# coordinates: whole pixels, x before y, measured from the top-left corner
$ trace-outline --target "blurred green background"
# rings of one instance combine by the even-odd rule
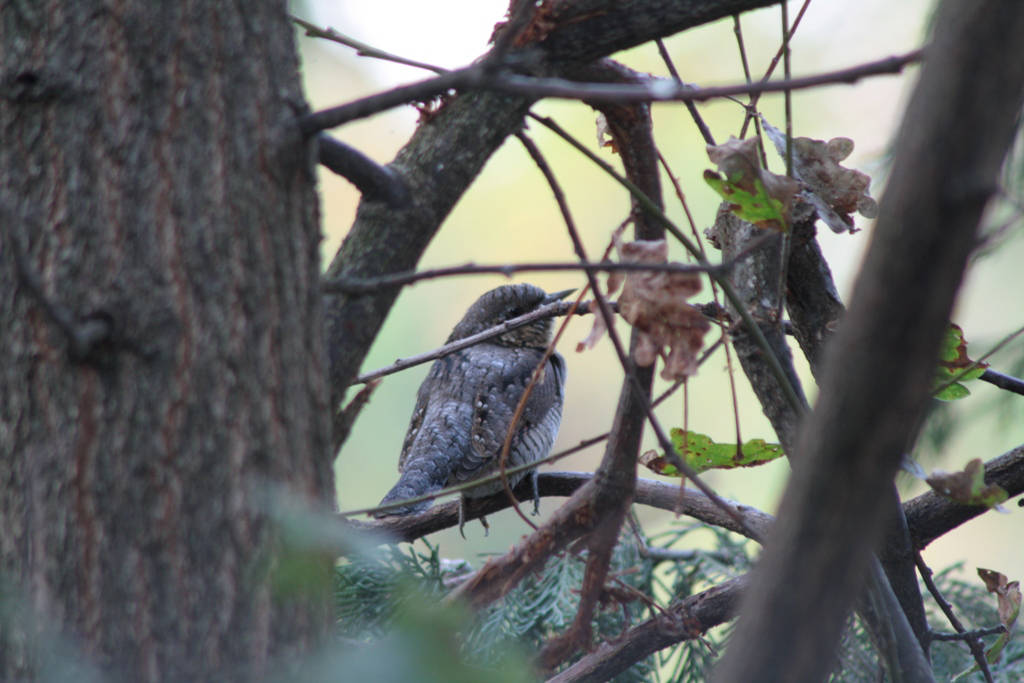
[[[549,189],[519,143],[512,139],[501,148],[451,214],[419,265],[424,268],[475,262],[483,264],[572,260],[571,246]],[[451,68],[465,65],[486,51],[486,41],[508,5],[501,0],[440,0],[431,4],[402,0],[331,2],[292,2],[293,14],[394,53]],[[812,3],[793,40],[793,75],[805,75],[870,61],[914,49],[924,40],[931,1],[836,0]],[[900,76],[885,76],[793,94],[794,135],[823,139],[844,135],[856,141],[856,151],[844,164],[872,175],[872,195],[881,196],[887,152],[916,72],[913,67]],[[418,385],[428,370],[426,365],[385,378],[335,463],[340,509],[374,506],[397,478],[396,463]],[[404,289],[363,367],[370,370],[440,345],[471,302],[482,292],[509,281],[501,276],[469,276],[425,281]],[[920,449],[925,469],[959,469],[970,458],[991,459],[1024,441],[1024,399],[975,381],[970,398],[948,407],[943,416],[960,426],[935,448],[928,439]],[[968,275],[954,318],[964,329],[975,357],[1020,325],[1024,315],[1020,267],[1024,241],[1011,235],[998,251],[977,262]],[[608,430],[619,392],[621,373],[607,339],[591,352],[575,353],[574,346],[589,331],[590,319],[573,320],[560,347],[569,367],[565,410],[556,450]],[[529,129],[562,183],[589,254],[598,256],[629,209],[629,198],[587,160],[535,124]],[[303,37],[300,41],[307,99],[316,110],[427,77],[427,72],[361,57],[345,47]],[[1023,511],[1012,501],[1007,514],[990,513],[929,546],[924,557],[935,568],[962,561],[972,577],[975,566],[991,567],[1017,580],[1024,574],[1024,545],[1019,542]],[[700,230],[710,225],[719,201],[700,177],[709,164],[703,143],[684,107],[678,104],[656,104],[654,113],[657,142],[682,186]],[[701,85],[732,84],[743,78],[732,22],[726,20],[665,41],[683,80]],[[690,383],[689,427],[723,441],[734,441],[734,421],[724,355],[719,351]],[[405,106],[331,131],[379,162],[388,163],[413,132],[417,113]],[[502,552],[529,530],[513,512],[493,515],[488,537],[477,524],[467,525],[465,541],[454,530],[434,535],[443,555],[479,561],[478,555]],[[773,512],[789,469],[783,461],[762,468],[705,475],[721,494]],[[324,231],[323,258],[328,263],[352,222],[360,196],[349,183],[321,169],[320,180]],[[849,291],[871,231],[870,222],[858,217],[860,233],[836,236],[822,227],[818,236],[843,296]],[[754,78],[760,77],[780,44],[778,8],[743,15],[743,33]],[[596,149],[595,114],[583,104],[549,100],[536,106]],[[736,375],[743,438],[775,439],[741,372]],[[718,142],[738,132],[743,112],[735,102],[719,101],[699,106]],[[649,44],[615,56],[636,70],[665,74],[655,46]],[[520,277],[551,291],[585,284],[581,274],[541,273]],[[602,455],[601,445],[552,466],[556,470],[594,470]],[[784,122],[782,96],[769,94],[761,100],[760,109],[780,129]],[[682,425],[682,393],[657,411],[665,426]],[[640,507],[641,518],[651,533],[671,522],[672,514]],[[683,213],[667,181],[663,185],[670,216],[684,226]],[[1019,345],[993,358],[993,369],[1008,371]],[[924,485],[905,477],[900,480],[904,495],[917,495]],[[541,504],[544,516],[562,501],[550,498]],[[804,366],[805,387],[813,397],[814,385]],[[683,260],[683,250],[672,246],[671,258]],[[617,166],[619,160],[606,149],[602,156]],[[775,171],[783,165],[769,157]],[[799,5],[791,2],[791,20]],[[655,446],[649,435],[643,448]],[[656,393],[667,386],[658,379]]]

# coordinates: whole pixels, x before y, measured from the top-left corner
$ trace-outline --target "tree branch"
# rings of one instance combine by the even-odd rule
[[[964,640],[971,652],[980,671],[983,675],[987,683],[993,683],[993,678],[986,659],[984,649],[978,637],[971,638],[967,637],[967,631],[956,615],[952,607],[933,581],[931,568],[926,565],[918,552],[915,556],[917,565],[922,579],[931,595],[959,636]]]
[[[545,318],[567,315],[572,307],[573,303],[560,301],[549,304],[478,333],[444,345],[433,350],[403,359],[398,359],[391,365],[361,375],[354,380],[354,384],[363,383],[447,356],[460,350],[502,335],[511,330]],[[589,311],[577,310],[575,315],[585,315]]]
[[[989,511],[986,507],[964,505],[953,501],[933,491],[929,491],[914,498],[904,504],[909,529],[913,547],[919,551],[936,539],[968,521]],[[985,483],[990,484],[997,484],[1007,491],[1011,498],[1024,492],[1024,444],[1002,455],[985,463]]]
[[[653,264],[605,261],[601,262],[523,263],[496,265],[484,265],[470,264],[405,273],[399,273],[362,279],[336,278],[323,282],[322,290],[327,293],[345,293],[350,294],[375,292],[382,287],[395,287],[446,276],[473,274],[501,274],[509,277],[520,272],[582,271],[593,272],[638,272],[703,273],[728,269],[732,264],[710,265],[706,266],[676,263]]]
[[[1024,381],[1016,377],[990,370],[986,370],[979,379],[992,384],[997,387],[1020,395],[1024,395]]]
[[[722,583],[712,588],[674,602],[664,612],[633,628],[622,638],[612,642],[601,643],[597,648],[563,671],[549,679],[548,683],[590,682],[599,683],[610,679],[651,654],[682,641],[698,637],[711,628],[726,622],[733,617],[741,596],[750,582],[746,575]]]
[[[744,535],[750,533],[703,493],[671,483],[638,478],[633,503],[644,505],[692,517],[707,524],[720,527]],[[389,517],[365,521],[346,519],[341,524],[360,531],[373,532],[396,542],[411,542],[428,534],[457,526],[459,522],[458,500],[440,505],[436,505],[420,514],[400,517]],[[538,487],[541,497],[568,497],[594,478],[595,474],[578,472],[542,472],[538,478]],[[466,522],[509,508],[511,504],[502,491],[490,496],[468,500],[464,512]],[[772,516],[742,503],[726,500],[729,507],[741,516],[746,527],[761,535],[767,531],[773,520]],[[532,485],[525,479],[513,490],[519,501],[529,501],[533,496]]]
[[[318,147],[319,163],[335,173],[347,179],[360,190],[365,197],[386,202],[397,207],[406,206],[410,201],[408,188],[389,168],[380,166],[356,149],[326,134],[319,134],[318,139]]]

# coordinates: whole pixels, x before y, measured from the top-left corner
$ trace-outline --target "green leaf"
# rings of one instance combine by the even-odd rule
[[[960,326],[950,323],[941,343],[939,361],[933,382],[935,398],[946,401],[961,399],[969,395],[971,391],[960,382],[978,379],[988,367],[988,363],[972,361],[967,354],[967,344]]]
[[[741,219],[761,227],[784,231],[786,224],[784,203],[770,196],[763,182],[758,178],[753,179],[753,192],[743,188],[739,178],[723,177],[712,170],[705,170],[704,178],[708,185],[728,203],[732,211]]]
[[[736,444],[718,443],[706,435],[674,428],[671,431],[672,443],[677,454],[692,468],[698,473],[711,469],[727,469],[756,466],[775,460],[784,454],[781,445],[768,443],[761,439],[753,439],[745,442],[738,450]],[[652,451],[641,456],[641,463],[656,473],[666,476],[681,476],[677,469],[663,457],[659,457]]]

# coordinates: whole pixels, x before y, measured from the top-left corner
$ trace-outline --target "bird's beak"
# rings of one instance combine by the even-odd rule
[[[563,299],[576,291],[575,287],[570,289],[564,290],[548,294],[541,302],[543,304],[549,304]]]

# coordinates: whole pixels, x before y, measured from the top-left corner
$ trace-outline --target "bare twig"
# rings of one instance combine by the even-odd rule
[[[332,453],[336,454],[341,448],[347,439],[356,420],[363,409],[367,405],[372,394],[380,383],[380,380],[372,380],[355,395],[344,408],[335,412],[332,422]]]
[[[358,55],[369,57],[435,72],[439,74],[448,72],[448,70],[434,65],[406,58],[385,51],[362,42],[341,33],[330,27],[322,28],[291,15],[292,21],[305,29],[307,36],[329,40],[346,46],[355,49]]]
[[[1001,624],[996,626],[966,631],[959,633],[941,633],[933,632],[929,635],[933,641],[964,641],[975,640],[983,637],[1005,633],[1007,632],[1006,627]]]
[[[749,83],[727,86],[700,88],[674,82],[670,79],[652,79],[649,83],[637,84],[580,83],[558,78],[541,78],[523,75],[491,72],[485,62],[448,72],[433,78],[402,86],[339,106],[304,115],[299,118],[301,133],[309,135],[407,103],[427,100],[454,90],[489,90],[538,98],[547,97],[616,103],[671,101],[701,101],[747,93],[761,93],[812,88],[832,84],[852,84],[867,76],[899,73],[904,67],[921,60],[922,50],[915,51],[835,71],[783,81]]]
[[[477,86],[485,77],[487,73],[483,66],[478,64],[442,74],[438,76],[402,86],[341,105],[305,115],[299,117],[300,132],[307,136],[405,104],[432,99],[453,89]]]
[[[759,95],[750,95],[750,104],[745,105],[746,113],[739,137],[744,137],[748,122],[752,117],[755,122],[758,141],[758,150],[762,166],[767,169],[767,159],[758,118],[754,116],[755,108],[754,102]],[[746,83],[753,83],[746,49],[742,31],[741,16],[738,14],[733,16],[734,33]],[[767,80],[767,75],[761,80]]]
[[[661,78],[652,78],[649,83],[633,84],[580,83],[556,78],[541,78],[512,74],[502,74],[488,81],[470,83],[474,87],[541,98],[577,99],[592,102],[608,102],[622,104],[635,102],[701,101],[738,95],[798,90],[836,84],[852,84],[868,76],[900,73],[907,65],[921,61],[923,52],[919,49],[910,52],[830,72],[778,81],[766,81],[714,87],[697,87]]]
[[[986,370],[978,379],[985,381],[1005,390],[1022,395],[1024,395],[1024,380],[1005,374],[990,370]]]
[[[760,138],[760,124],[759,119],[756,115],[756,106],[760,97],[760,93],[752,93],[751,97],[747,105],[747,114],[739,135],[740,139],[744,137],[750,121],[753,120]],[[767,82],[777,66],[781,58],[786,45],[781,45],[779,49],[771,61],[762,79],[762,82]],[[789,31],[790,37],[796,31],[804,15],[810,4],[811,0],[804,0]]]
[[[686,101],[685,105],[706,144],[711,145],[715,144],[714,138],[709,128],[697,109],[696,104],[692,101]],[[665,46],[663,40],[659,38],[655,42],[661,57],[674,81],[682,87],[683,82],[668,51]]]
[[[572,306],[571,302],[555,302],[481,332],[445,345],[431,351],[404,359],[400,359],[391,365],[359,376],[354,380],[353,384],[359,384],[449,355],[455,352],[501,335],[511,330],[543,318],[566,315]],[[586,312],[580,311],[581,316]]]
[[[611,549],[635,489],[635,470],[631,470],[632,477],[602,477],[593,495],[595,499],[610,487],[618,487],[616,506],[604,506],[591,532],[588,555],[576,615],[568,630],[548,640],[537,655],[542,667],[549,669],[560,663],[579,642],[590,640],[590,621],[610,563]],[[589,261],[559,183],[538,148],[524,133],[520,132],[518,137],[547,181],[556,200],[575,252],[581,262]],[[593,291],[601,315],[617,353],[624,373],[628,375],[635,396],[648,397],[650,389],[641,382],[634,371],[634,367],[618,341],[610,306],[602,295],[595,273],[587,271],[588,287]],[[617,470],[610,444],[602,460],[601,471],[607,475],[606,468]],[[612,439],[623,438],[621,415],[617,414]],[[636,227],[638,233],[643,223],[638,221]]]
[[[965,636],[967,631],[956,615],[951,605],[944,597],[932,579],[932,570],[926,564],[918,551],[915,555],[915,561],[922,579],[937,604],[957,633]],[[962,637],[972,654],[979,669],[988,683],[993,683],[993,678],[987,662],[982,644],[978,638],[972,638]]]
[[[593,274],[587,273],[600,312],[604,319],[609,338],[614,348],[627,379],[641,395],[645,393],[633,369],[633,365],[625,348],[615,329],[611,306],[600,292]],[[701,480],[695,471],[677,455],[671,443],[653,412],[649,399],[645,396],[644,400],[647,417],[655,433],[666,458],[681,472],[712,500],[718,499],[717,494]],[[573,240],[580,257],[585,259],[585,255],[582,251],[582,244],[577,234]],[[651,202],[651,207],[644,206],[645,211],[657,206]],[[723,509],[728,513],[727,507],[723,504]],[[736,520],[742,524],[742,520]]]
[[[697,265],[674,263],[655,264],[635,263],[620,263],[607,261],[596,263],[565,262],[553,263],[524,263],[493,265],[480,265],[469,263],[463,265],[404,273],[397,273],[371,278],[352,278],[343,276],[324,281],[320,288],[326,293],[359,294],[373,292],[383,287],[395,287],[435,278],[457,275],[478,274],[500,274],[509,277],[516,273],[557,271],[624,272],[637,271],[683,273],[702,273],[730,269],[733,263]]]
[[[748,583],[747,576],[742,576],[722,583],[707,590],[680,600],[669,606],[666,611],[631,629],[620,639],[602,644],[560,673],[548,679],[548,683],[566,683],[580,681],[606,681],[658,650],[682,641],[697,638],[711,628],[730,620],[734,614],[741,595]]]

